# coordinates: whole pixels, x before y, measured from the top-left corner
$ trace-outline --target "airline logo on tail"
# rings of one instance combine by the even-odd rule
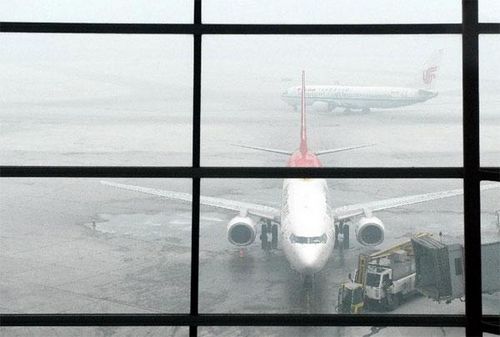
[[[435,51],[429,58],[425,63],[422,72],[422,82],[426,89],[432,89],[435,84],[437,77],[439,68],[443,54],[443,49]]]
[[[429,85],[433,82],[432,81],[436,78],[436,72],[438,69],[438,67],[436,66],[431,66],[423,71],[423,77],[422,77],[424,84]]]

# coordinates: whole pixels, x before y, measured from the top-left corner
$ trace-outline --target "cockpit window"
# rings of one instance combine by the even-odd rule
[[[297,236],[293,234],[290,236],[290,240],[292,243],[305,244],[313,244],[326,243],[327,241],[327,236],[328,235],[324,234],[320,236],[311,237]]]

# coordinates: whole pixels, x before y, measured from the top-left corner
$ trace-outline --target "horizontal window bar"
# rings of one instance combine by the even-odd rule
[[[500,168],[482,168],[478,171],[480,171],[480,179],[483,180],[496,181],[500,181]]]
[[[117,24],[101,23],[75,23],[25,22],[0,22],[0,32],[61,33],[108,33],[131,34],[458,34],[462,33],[462,24],[365,24],[347,25],[337,24],[333,25],[269,24],[139,24],[129,24],[121,23]],[[494,30],[497,24],[485,24],[489,31]]]
[[[500,23],[479,23],[479,33],[484,34],[499,34],[500,32]]]
[[[62,23],[40,22],[0,22],[0,32],[65,33],[104,33],[137,34],[458,34],[462,33],[462,24],[370,24],[344,25],[340,24],[332,25],[287,24],[283,25],[273,24],[268,25],[264,24],[164,24],[96,23]],[[478,32],[482,34],[495,34],[500,33],[500,23],[478,23]]]
[[[1,314],[0,319],[3,326],[180,326],[184,325],[197,326],[410,326],[461,327],[465,326],[465,315],[348,315],[326,314],[205,314],[198,315],[180,314]]]
[[[488,317],[484,316],[484,318],[482,322],[482,331],[488,333],[500,335],[500,317],[496,316],[490,316]]]
[[[266,25],[221,24],[215,24],[211,25],[202,25],[202,34],[444,34],[461,33],[462,29],[461,24],[385,24],[373,25],[369,24],[349,25],[292,25]]]
[[[98,178],[121,178],[191,178],[195,177],[200,178],[300,178],[304,177],[311,178],[463,178],[463,168],[459,167],[413,167],[409,168],[377,167],[354,168],[350,167],[325,168],[299,168],[277,167],[203,167],[199,168],[189,167],[153,167],[101,166],[97,167],[77,166],[0,166],[0,177],[68,177],[83,178],[87,177]]]
[[[100,33],[133,34],[192,34],[199,31],[199,25],[189,24],[148,24],[108,23],[61,23],[39,22],[0,22],[0,32],[38,33]]]

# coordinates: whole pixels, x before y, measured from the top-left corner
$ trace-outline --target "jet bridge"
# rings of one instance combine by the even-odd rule
[[[411,240],[415,256],[416,270],[416,276],[415,285],[417,290],[424,295],[438,301],[450,301],[464,296],[464,272],[463,245],[459,243],[447,242],[439,241],[431,237],[416,237]],[[481,258],[482,267],[482,293],[490,293],[500,291],[500,279],[498,276],[498,270],[500,270],[500,242],[494,242],[481,245],[482,259]]]

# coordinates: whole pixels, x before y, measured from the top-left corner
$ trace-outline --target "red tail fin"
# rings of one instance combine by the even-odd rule
[[[306,109],[305,96],[305,90],[306,92],[305,83],[305,71],[302,71],[302,79],[301,100],[301,136],[300,151],[304,156],[308,151],[307,143],[306,124],[306,114],[305,107]]]

